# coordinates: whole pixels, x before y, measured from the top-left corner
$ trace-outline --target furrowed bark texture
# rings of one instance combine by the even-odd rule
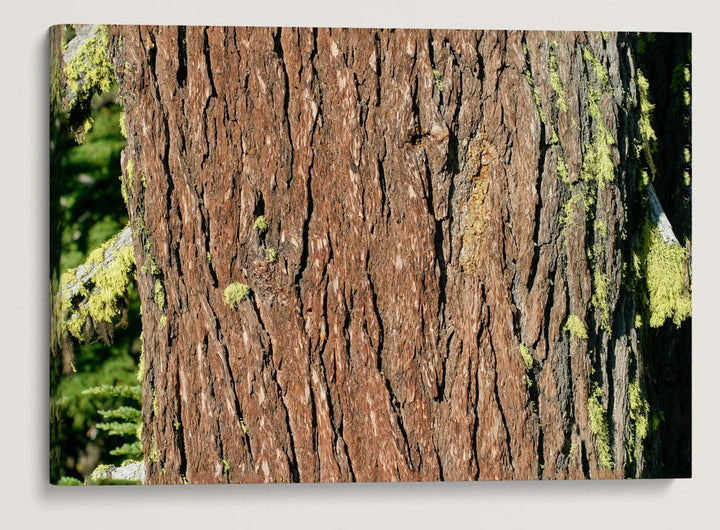
[[[631,426],[627,388],[642,370],[642,354],[634,330],[634,297],[621,281],[629,251],[624,210],[636,202],[636,167],[629,144],[638,134],[634,61],[624,35],[575,33],[168,27],[113,27],[112,52],[126,114],[128,145],[123,161],[132,224],[145,331],[144,438],[149,483],[446,480],[625,477]],[[584,163],[597,142],[605,143],[610,179],[582,177]],[[250,286],[250,296],[233,307],[224,300],[224,289],[236,281]],[[582,322],[588,335],[565,327],[571,314]],[[261,214],[269,222],[267,232],[252,227]],[[275,263],[268,259],[269,248],[278,251]]]

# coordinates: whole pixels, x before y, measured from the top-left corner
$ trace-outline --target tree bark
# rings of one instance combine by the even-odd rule
[[[637,304],[629,266],[642,218],[641,159],[634,150],[640,113],[632,39],[626,34],[471,31],[117,26],[111,29],[111,50],[126,116],[127,144],[123,164],[143,312],[144,345],[143,438],[149,483],[277,482],[600,478],[641,476],[643,456],[637,404],[646,402],[642,338],[636,330]],[[234,304],[227,303],[224,290],[234,282],[249,285],[250,296]]]

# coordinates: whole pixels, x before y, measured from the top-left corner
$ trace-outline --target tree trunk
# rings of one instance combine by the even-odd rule
[[[123,156],[124,181],[133,233],[144,328],[143,438],[149,483],[281,482],[588,478],[641,476],[648,417],[647,384],[643,375],[642,308],[637,295],[643,275],[632,263],[644,218],[641,106],[631,37],[624,34],[341,29],[154,27],[112,27],[111,51],[126,117],[128,146]]]

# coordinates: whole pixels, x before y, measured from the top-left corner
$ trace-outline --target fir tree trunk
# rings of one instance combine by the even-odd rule
[[[642,249],[647,197],[644,169],[650,166],[635,56],[635,38],[625,34],[342,29],[155,27],[112,27],[111,51],[126,117],[128,146],[123,155],[124,183],[132,226],[144,331],[143,436],[149,483],[276,482],[596,478],[642,476],[649,417],[649,379],[644,374],[648,322]],[[676,322],[662,328],[677,335]]]

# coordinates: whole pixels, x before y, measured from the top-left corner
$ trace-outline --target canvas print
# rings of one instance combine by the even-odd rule
[[[51,224],[50,481],[54,484],[188,484],[666,478],[691,476],[691,35],[679,33],[512,31],[347,28],[58,25],[50,29],[50,216]]]

